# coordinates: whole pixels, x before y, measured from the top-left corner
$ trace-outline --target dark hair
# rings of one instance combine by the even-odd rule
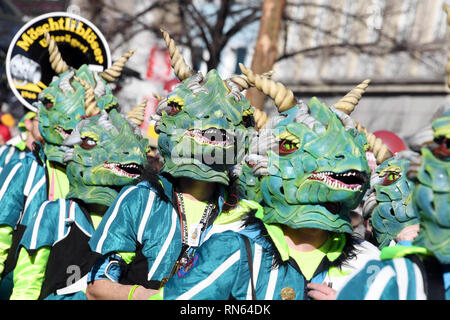
[[[159,181],[160,181],[158,172],[154,167],[149,164],[150,165],[145,166],[140,176],[136,181],[135,184],[145,181],[149,183],[151,187],[155,189],[156,193],[162,200],[166,202],[170,202],[170,200],[166,195],[162,186]],[[169,177],[164,176],[167,178]]]
[[[263,221],[255,217],[256,210],[255,210],[248,213],[244,220],[244,227],[252,226],[253,228],[257,228],[260,232],[260,236],[270,243],[270,252],[274,258],[274,262],[272,266],[274,268],[288,263],[287,261],[283,261],[280,254],[276,248],[265,227]],[[328,261],[327,266],[340,268],[345,265],[346,265],[348,261],[355,257],[360,251],[354,246],[358,243],[362,241],[351,234],[345,232],[346,240],[344,247],[340,256],[336,260],[332,261]]]

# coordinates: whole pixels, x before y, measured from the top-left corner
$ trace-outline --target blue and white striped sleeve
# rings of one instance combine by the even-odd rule
[[[134,252],[136,249],[139,227],[140,217],[143,213],[149,197],[150,189],[142,188],[135,186],[129,186],[122,189],[114,202],[109,208],[103,217],[100,223],[89,242],[92,251],[96,252],[103,255],[114,252]]]
[[[14,228],[19,220],[24,206],[24,199],[23,190],[26,179],[24,179],[26,174],[23,169],[23,164],[20,162],[14,162],[5,167],[0,176],[0,225],[7,225]]]
[[[215,234],[204,243],[200,247],[195,254],[164,286],[163,295],[164,300],[224,300],[228,299],[233,295],[236,288],[242,288],[245,292],[248,279],[242,279],[241,271],[246,260],[245,248],[242,248],[242,243],[240,234],[228,231],[223,233]]]
[[[417,265],[407,258],[394,258],[396,259],[381,261],[369,261],[363,269],[352,278],[349,281],[339,293],[337,299],[340,300],[421,300],[426,299],[423,284],[423,280],[422,275]]]

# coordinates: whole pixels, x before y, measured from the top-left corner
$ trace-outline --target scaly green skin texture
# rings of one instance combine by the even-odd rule
[[[111,205],[118,194],[120,187],[131,184],[139,175],[146,162],[146,152],[148,141],[135,133],[125,117],[113,109],[107,115],[104,111],[102,115],[95,116],[82,121],[72,136],[77,136],[78,130],[80,143],[73,145],[70,162],[68,163],[66,172],[70,183],[70,189],[67,197],[80,199],[87,203],[101,204],[107,206]]]
[[[77,70],[72,69],[62,74],[55,80],[42,92],[40,101],[35,104],[38,109],[39,129],[45,141],[44,152],[49,160],[62,163],[63,152],[59,148],[62,144],[64,139],[68,136],[85,114],[84,101],[84,97],[85,89],[79,82],[73,79],[74,75],[88,82],[95,88],[98,80],[103,83],[105,90],[100,96],[96,96],[97,105],[101,110],[108,109],[117,104],[117,98],[113,96],[105,81],[99,77],[94,77],[94,73],[90,71],[86,65],[83,65]],[[70,78],[70,83],[69,90],[61,84]]]
[[[422,157],[421,165],[418,172],[416,185],[413,191],[413,202],[414,208],[420,218],[420,232],[413,244],[424,247],[433,252],[433,253],[442,264],[450,264],[450,153],[448,141],[450,138],[450,110],[446,110],[443,115],[432,123],[434,133],[434,137],[438,147],[432,150],[425,147],[421,149]]]
[[[380,184],[374,186],[376,197],[376,204],[371,214],[371,223],[373,231],[380,248],[388,246],[395,238],[401,230],[410,225],[418,224],[418,219],[413,210],[411,205],[411,195],[414,185],[413,181],[407,178],[406,171],[409,164],[409,160],[390,158],[376,168],[376,174],[378,175]]]
[[[245,195],[243,197],[250,200],[254,201],[261,204],[262,200],[261,186],[258,179],[254,174],[252,169],[245,161],[242,165],[242,168],[238,175],[239,183],[239,187]]]
[[[264,222],[283,224],[295,229],[300,228],[314,228],[338,232],[352,232],[349,215],[349,211],[359,204],[368,186],[368,177],[370,169],[365,156],[365,151],[368,147],[365,135],[359,133],[353,128],[346,130],[342,123],[328,107],[314,97],[310,102],[308,107],[310,116],[316,121],[312,128],[297,120],[298,106],[284,113],[287,117],[274,126],[272,133],[278,143],[272,146],[267,152],[268,159],[267,172],[260,180],[260,190],[263,200],[264,212]]]
[[[248,145],[247,133],[252,125],[244,123],[244,112],[253,113],[253,109],[245,98],[238,101],[230,95],[226,86],[216,70],[210,70],[201,85],[202,89],[196,92],[188,88],[189,82],[192,77],[185,80],[180,84],[168,95],[167,100],[168,106],[176,102],[180,111],[176,113],[171,111],[170,106],[162,111],[161,122],[158,128],[159,132],[158,144],[161,155],[164,159],[164,164],[161,171],[169,174],[174,177],[186,177],[196,180],[213,182],[228,185],[229,181],[228,172],[231,167],[242,161],[243,157]],[[217,129],[226,131],[227,135],[226,140],[220,135],[213,133],[215,139],[205,139],[207,129]],[[195,134],[194,129],[202,130],[201,134]],[[225,143],[217,143],[221,140]]]

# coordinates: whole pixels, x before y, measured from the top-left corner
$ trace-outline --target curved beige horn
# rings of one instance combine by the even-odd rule
[[[234,83],[238,85],[240,90],[242,91],[247,89],[252,86],[252,85],[249,80],[245,75],[241,74],[242,75],[236,75],[229,78],[229,80],[233,81]],[[271,77],[273,74],[273,70],[266,72],[261,75],[262,77],[271,78]],[[224,81],[225,83],[227,82],[225,81]]]
[[[78,77],[74,76],[74,80],[78,81],[84,87],[85,91],[85,102],[84,100],[85,113],[86,117],[88,117],[96,115],[100,113],[100,110],[96,103],[95,97],[94,90],[93,86],[91,85],[83,79],[82,79]]]
[[[253,86],[274,100],[275,103],[279,112],[283,112],[292,108],[297,104],[297,102],[292,91],[288,89],[282,84],[274,81],[266,77],[261,76],[256,74],[252,71],[240,63],[239,62],[239,66],[242,72],[248,79]]]
[[[158,103],[159,102],[163,99],[163,97],[156,93],[154,93],[152,94],[155,99],[157,99]]]
[[[122,71],[126,63],[130,57],[134,54],[135,50],[131,49],[120,57],[119,59],[115,61],[111,67],[100,73],[100,75],[105,81],[112,82],[116,81],[119,78]]]
[[[174,41],[166,31],[162,29],[159,29],[162,33],[168,49],[171,59],[171,64],[174,71],[179,80],[185,80],[196,73],[187,65]]]
[[[349,115],[353,112],[355,108],[361,99],[363,94],[364,94],[368,86],[371,81],[370,79],[367,79],[353,89],[346,95],[334,105],[335,108]]]
[[[147,99],[144,99],[141,103],[133,108],[126,116],[126,117],[138,126],[139,126],[143,123],[144,119],[145,111],[147,104]]]
[[[48,49],[50,56],[49,60],[52,68],[57,74],[61,74],[69,70],[69,66],[62,58],[61,54],[55,41],[51,37],[49,33],[44,31],[44,35],[48,44]]]
[[[367,131],[367,129],[361,125],[359,123],[355,122],[356,128],[358,132],[365,133],[366,135],[367,140],[376,159],[376,161],[378,165],[385,161],[386,160],[392,157],[393,155],[386,145],[383,142],[380,138],[378,138],[373,134]]]
[[[256,126],[256,130],[261,130],[267,123],[270,119],[266,113],[265,112],[255,108],[254,114],[253,115],[255,120]]]

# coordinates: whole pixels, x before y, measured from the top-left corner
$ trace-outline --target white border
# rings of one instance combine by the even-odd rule
[[[15,87],[10,72],[10,62],[12,51],[17,42],[19,38],[30,26],[39,21],[52,17],[68,17],[82,22],[93,30],[99,38],[105,48],[107,63],[107,68],[111,67],[111,53],[107,42],[103,35],[100,31],[93,23],[86,19],[78,15],[66,12],[53,12],[44,14],[34,18],[25,24],[16,34],[10,44],[6,57],[6,73],[9,85],[14,94],[23,105],[32,111],[37,112],[36,108],[34,107],[22,97],[18,91]]]

